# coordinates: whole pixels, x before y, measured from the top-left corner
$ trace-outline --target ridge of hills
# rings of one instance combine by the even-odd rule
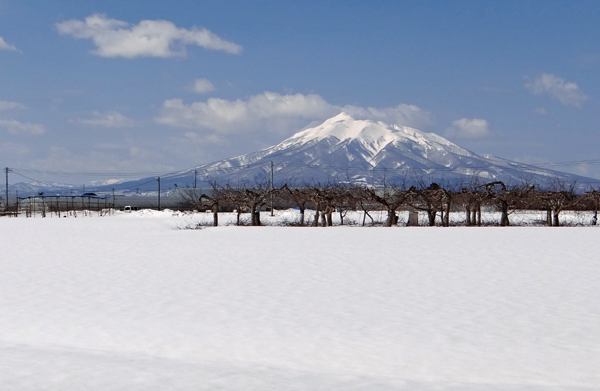
[[[359,120],[343,112],[317,126],[300,131],[278,144],[255,152],[197,166],[161,177],[162,189],[192,187],[206,188],[214,184],[222,186],[229,184],[251,186],[270,183],[272,163],[275,186],[286,184],[294,186],[340,183],[376,187],[385,184],[405,185],[437,183],[466,183],[475,178],[481,183],[500,181],[507,183],[518,183],[524,180],[543,186],[553,180],[585,182],[596,181],[589,178],[519,163],[489,155],[480,155],[459,146],[438,135],[405,126],[387,124],[381,121]],[[156,178],[149,177],[136,180],[89,188],[90,191],[103,192],[115,190],[124,193],[157,192]],[[34,186],[29,185],[30,190],[35,192]],[[22,187],[21,192],[28,190]]]

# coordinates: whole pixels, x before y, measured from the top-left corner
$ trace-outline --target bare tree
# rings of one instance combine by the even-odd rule
[[[459,193],[457,192],[454,194],[455,202],[463,207],[465,212],[465,226],[481,226],[481,209],[482,203],[485,197],[485,191],[482,190],[478,175],[474,175],[469,178],[469,181],[467,187],[463,187]]]
[[[369,214],[369,210],[375,209],[376,202],[372,200],[372,196],[369,192],[362,188],[355,188],[356,195],[358,200],[358,204],[363,212],[363,216],[362,225],[364,228],[366,221],[367,215],[371,221],[371,225],[373,225],[374,221],[373,217]]]
[[[500,209],[501,213],[500,226],[510,226],[509,215],[513,210],[522,206],[526,202],[528,197],[535,189],[535,187],[525,183],[520,186],[513,186],[509,188],[501,181],[496,181],[480,186],[483,190],[482,197],[491,202]]]
[[[454,195],[455,201],[457,204],[461,205],[465,212],[465,225],[468,226],[481,225],[481,208],[482,198],[479,192],[462,188],[461,192]]]
[[[598,219],[598,211],[600,208],[600,192],[594,189],[592,189],[586,193],[586,198],[591,201],[593,210],[592,225],[597,225]]]
[[[245,211],[250,213],[250,224],[253,226],[258,226],[262,225],[260,217],[260,208],[266,205],[268,197],[272,194],[274,195],[282,190],[280,189],[272,189],[269,183],[256,183],[254,187],[246,187],[244,183],[242,181],[236,186],[227,185],[223,190],[225,202],[235,208],[237,212],[237,219],[236,224],[241,225],[240,217],[241,213]]]
[[[300,225],[304,227],[305,221],[305,212],[307,205],[311,200],[310,190],[306,187],[296,188],[290,189],[286,183],[281,189],[280,194],[286,195],[299,210],[300,214]]]
[[[447,190],[436,183],[431,183],[428,187],[416,191],[416,197],[413,197],[411,205],[414,209],[425,211],[428,214],[429,226],[434,226],[437,214],[439,213],[442,225],[446,227],[449,226],[449,218],[452,199],[452,194]]]
[[[538,193],[538,199],[547,211],[547,224],[550,226],[560,226],[560,221],[559,214],[565,209],[574,207],[580,200],[576,195],[575,190],[577,187],[576,182],[567,183],[558,179],[554,179],[550,185],[547,191]]]
[[[356,191],[357,187],[342,187],[339,195],[338,193],[337,208],[340,219],[340,225],[344,225],[344,220],[349,210],[357,210],[357,207],[360,201],[360,194]]]
[[[395,186],[391,186],[381,189],[376,189],[366,188],[362,190],[370,196],[371,200],[382,206],[387,212],[387,218],[385,224],[386,227],[391,227],[398,223],[398,217],[396,213],[401,206],[408,204],[409,200],[416,196],[416,188],[413,186],[407,190],[399,188]]]
[[[241,215],[246,209],[245,188],[241,185],[235,187],[228,183],[223,189],[223,204],[229,209],[233,209],[236,213],[236,224],[237,226],[241,225]]]
[[[204,193],[198,196],[198,190],[194,188],[184,188],[179,191],[180,196],[187,207],[201,211],[204,210],[211,210],[213,214],[213,226],[218,226],[219,215],[218,215],[220,206],[224,199],[224,192],[222,188],[218,186],[216,179],[210,182],[212,189],[212,191],[210,195]]]
[[[251,216],[251,226],[261,226],[260,213],[260,208],[266,204],[266,198],[270,191],[260,187],[253,189],[246,189],[245,194],[246,198],[246,202],[249,207],[249,209]]]
[[[181,199],[183,206],[188,209],[193,210],[193,209],[200,210],[204,209],[205,207],[204,203],[200,200],[199,190],[194,188],[187,187],[185,188],[181,188],[178,190],[178,194]],[[213,190],[216,186],[216,184],[213,184]]]
[[[199,197],[200,202],[206,202],[208,205],[213,214],[213,226],[218,226],[218,220],[219,205],[220,201],[219,197],[215,197],[215,198],[209,196],[205,194],[203,194]]]

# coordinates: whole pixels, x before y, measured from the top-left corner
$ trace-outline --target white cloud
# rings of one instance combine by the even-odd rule
[[[539,116],[546,116],[547,114],[547,110],[545,108],[541,107],[540,108],[536,108],[534,111],[535,114]]]
[[[252,96],[247,100],[240,99],[233,101],[217,98],[210,98],[205,102],[197,102],[187,105],[180,99],[167,100],[163,104],[161,115],[157,120],[158,123],[181,127],[210,129],[224,133],[248,132],[265,127],[272,130],[283,123],[291,120],[304,119],[309,121],[315,118],[325,118],[336,114],[330,105],[317,95],[281,95],[277,93],[266,92],[259,95]]]
[[[25,106],[19,103],[7,101],[0,101],[0,111],[5,110],[10,110],[21,109],[25,108]]]
[[[471,119],[463,118],[452,122],[452,127],[446,129],[444,133],[444,137],[449,137],[469,139],[485,138],[491,135],[492,133],[489,128],[489,125],[487,121],[483,119]]]
[[[282,95],[274,92],[265,92],[261,94],[252,96],[245,100],[240,99],[233,101],[217,98],[210,98],[205,102],[196,102],[185,105],[181,99],[166,100],[163,104],[160,116],[155,120],[159,123],[171,126],[213,130],[220,133],[247,133],[258,130],[273,131],[282,133],[299,129],[311,121],[328,119],[344,110],[358,119],[367,119],[380,120],[390,123],[411,126],[429,125],[432,121],[431,115],[415,106],[402,104],[395,107],[382,109],[332,105],[324,100],[321,96],[314,94],[305,95],[299,94]]]
[[[98,127],[115,128],[127,128],[136,126],[136,121],[129,118],[116,111],[110,111],[104,114],[103,114],[96,111],[92,113],[92,118],[88,119],[80,119],[70,120],[70,122],[86,126]]]
[[[0,37],[0,50],[17,51],[19,50],[13,45],[6,42],[3,38],[4,37]]]
[[[0,120],[0,127],[7,129],[10,133],[15,134],[22,134],[37,135],[44,134],[45,130],[44,126],[39,124],[25,123],[20,122],[16,120]]]
[[[193,88],[192,86],[193,91],[197,93],[204,94],[212,92],[216,90],[215,86],[208,80],[206,79],[197,79],[194,81]]]
[[[178,28],[171,22],[163,20],[144,20],[133,26],[126,22],[108,18],[103,14],[95,14],[87,17],[84,21],[74,19],[55,24],[56,28],[60,34],[73,36],[78,39],[91,39],[98,48],[92,53],[104,57],[123,57],[127,58],[144,57],[160,57],[165,58],[177,56],[186,56],[186,46],[191,45],[196,45],[207,49],[223,51],[236,54],[242,52],[242,47],[234,43],[224,40],[205,28],[200,29],[194,28],[190,29]]]
[[[543,74],[534,78],[526,77],[525,80],[525,87],[533,94],[538,95],[547,94],[559,100],[563,105],[577,108],[581,108],[583,104],[588,98],[586,94],[582,92],[577,84],[573,82],[569,82],[559,77],[552,74]]]

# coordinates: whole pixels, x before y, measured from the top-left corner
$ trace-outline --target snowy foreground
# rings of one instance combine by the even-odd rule
[[[97,218],[0,218],[0,390],[402,390],[509,391],[600,390],[600,228],[525,228],[360,228],[224,227],[189,230],[177,229],[194,224],[199,215],[174,216],[170,213],[142,212]]]

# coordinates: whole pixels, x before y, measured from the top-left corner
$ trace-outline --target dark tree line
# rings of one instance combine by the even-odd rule
[[[545,225],[560,226],[560,215],[563,210],[593,211],[592,225],[597,224],[597,216],[600,205],[600,192],[594,189],[581,193],[576,192],[575,184],[556,181],[545,188],[538,188],[525,182],[517,185],[508,185],[500,181],[485,183],[470,183],[466,186],[432,183],[426,184],[422,181],[416,186],[404,186],[390,185],[374,188],[337,184],[309,184],[293,187],[286,185],[274,189],[268,183],[249,186],[245,184],[219,186],[213,182],[211,193],[198,196],[192,192],[185,197],[190,209],[213,212],[213,226],[219,225],[219,212],[237,211],[236,225],[244,224],[241,218],[243,214],[249,214],[251,226],[261,226],[260,210],[297,208],[301,214],[297,226],[333,226],[333,214],[338,214],[342,226],[347,212],[351,210],[363,212],[362,225],[366,225],[368,217],[371,225],[375,222],[370,212],[385,211],[387,216],[383,226],[390,227],[399,224],[398,211],[426,212],[428,226],[440,225],[445,227],[450,226],[450,213],[464,213],[465,218],[463,224],[467,226],[482,226],[482,209],[499,212],[500,218],[495,225],[510,226],[510,215],[516,211],[546,211]]]

